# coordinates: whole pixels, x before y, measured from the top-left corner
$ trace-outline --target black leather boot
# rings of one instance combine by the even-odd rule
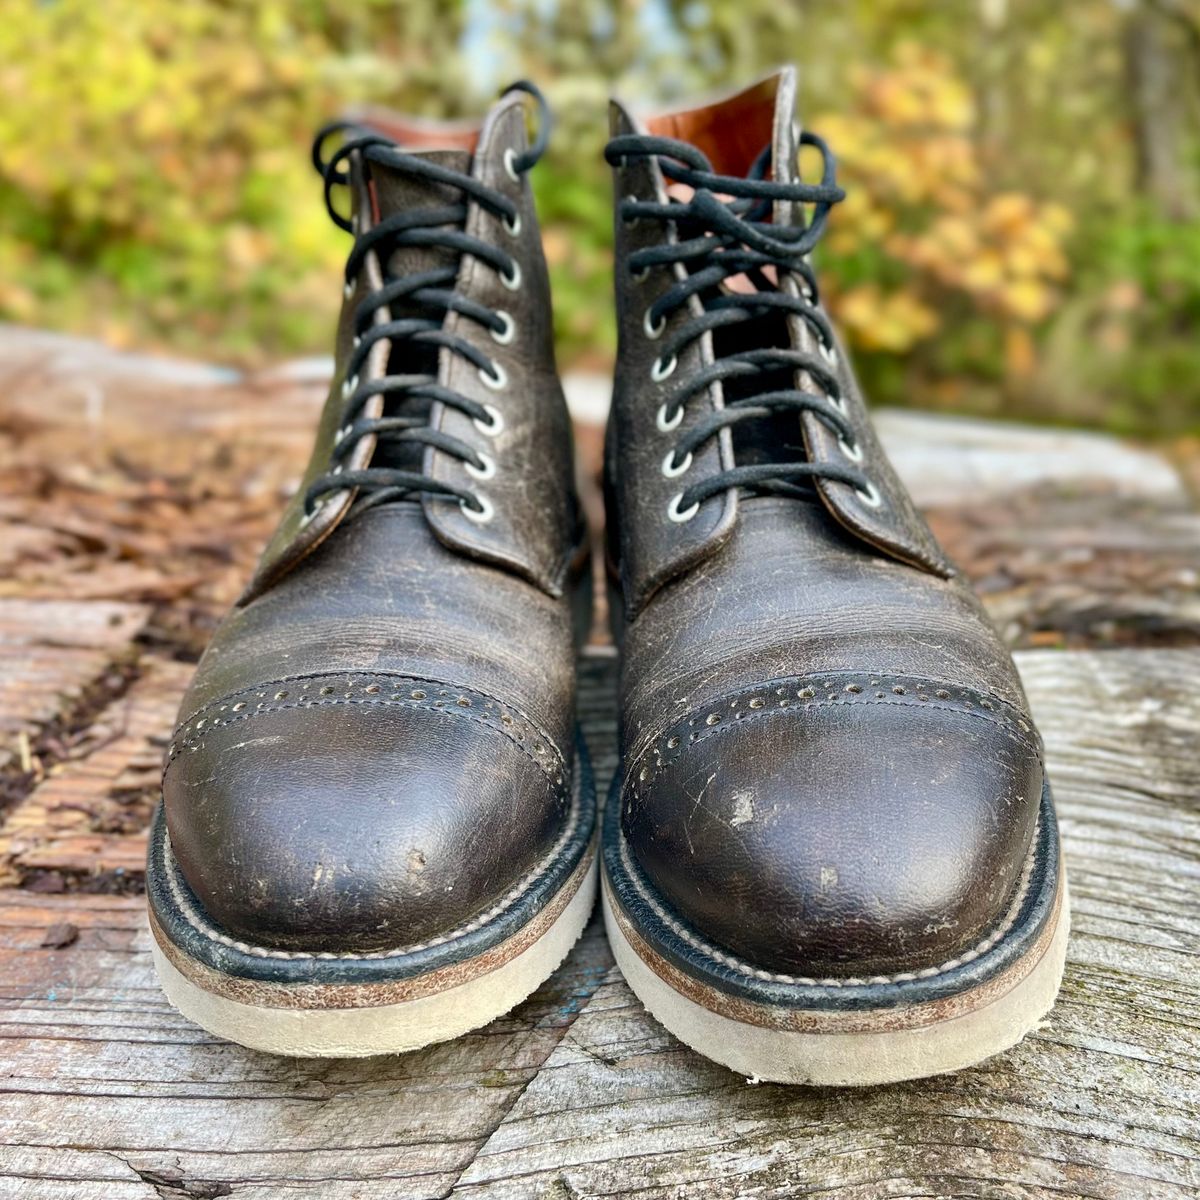
[[[401,120],[336,129],[346,140],[326,161],[327,129],[313,150],[333,219],[353,234],[336,348],[336,373],[306,475],[246,592],[219,629],[185,698],[164,774],[164,802],[153,827],[148,876],[155,957],[167,993],[180,1010],[213,1032],[254,1047],[293,1055],[359,1055],[406,1049],[457,1035],[505,1012],[545,980],[580,933],[594,895],[594,792],[574,719],[574,631],[586,628],[586,538],[574,492],[570,424],[555,369],[548,284],[527,173],[544,148],[546,111],[534,146],[527,146],[523,88],[518,84],[471,130]],[[331,195],[348,191],[353,219],[340,217]]]
[[[606,917],[617,958],[632,988],[669,1030],[709,1057],[762,1080],[858,1085],[946,1072],[1016,1043],[1050,1008],[1061,977],[1067,926],[1065,886],[1041,744],[1011,659],[969,588],[956,576],[881,451],[849,366],[822,307],[809,258],[841,194],[825,144],[807,133],[798,138],[824,155],[824,178],[813,184],[797,179],[793,72],[785,71],[723,102],[638,123],[620,104],[613,107],[619,357],[607,452],[611,566],[622,661],[622,768],[607,811],[604,849]]]

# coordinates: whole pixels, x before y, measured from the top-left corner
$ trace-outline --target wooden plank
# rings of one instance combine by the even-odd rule
[[[1000,502],[966,503],[933,508],[927,512],[932,528],[951,557],[963,567],[997,625],[1013,646],[1194,645],[1200,642],[1200,515],[1189,507],[1124,498],[1107,489],[1078,492],[1056,488],[1012,492]]]
[[[89,693],[97,690],[117,659],[127,657],[133,642],[145,627],[150,611],[143,605],[109,602],[33,602],[24,599],[0,598],[0,772],[9,769],[35,779],[39,772],[37,737],[48,725],[67,723]]]
[[[950,1077],[880,1089],[826,1093],[768,1085],[754,1086],[689,1052],[652,1021],[615,973],[595,994],[532,1083],[463,1175],[456,1194],[493,1198],[687,1195],[714,1197],[819,1195],[848,1200],[892,1196],[1179,1198],[1195,1196],[1200,1185],[1200,912],[1200,767],[1195,750],[1200,733],[1200,652],[1115,651],[1107,654],[1029,652],[1019,660],[1044,735],[1062,818],[1072,887],[1074,924],[1063,996],[1046,1025],[1019,1047],[984,1066]]]
[[[285,1193],[329,1200],[442,1196],[566,1031],[574,1014],[605,975],[609,958],[599,927],[593,926],[564,969],[518,1010],[476,1034],[414,1054],[361,1061],[291,1062],[215,1041],[174,1013],[159,990],[151,969],[141,902],[113,897],[34,898],[0,892],[0,1040],[8,1078],[0,1097],[0,1191],[13,1186],[22,1197],[157,1195],[149,1185],[137,1189],[147,1176],[180,1171],[192,1196],[218,1182],[245,1200],[266,1200]],[[75,945],[65,950],[38,949],[47,926],[81,912],[88,916]],[[121,1180],[125,1193],[103,1190]],[[79,1190],[63,1192],[64,1180]]]
[[[0,1044],[8,1081],[0,1096],[0,1187],[26,1199],[211,1195],[223,1184],[234,1197],[419,1197],[763,1196],[816,1195],[861,1200],[885,1196],[1060,1197],[1183,1199],[1200,1189],[1200,997],[1200,807],[1198,651],[1117,650],[1105,653],[1026,652],[1019,662],[1046,738],[1069,858],[1075,919],[1064,997],[1043,1029],[999,1060],[957,1076],[860,1092],[754,1086],[683,1049],[646,1016],[620,979],[595,921],[560,973],[526,1004],[474,1036],[414,1054],[364,1062],[289,1062],[217,1042],[172,1012],[153,980],[140,900],[106,896],[43,897],[0,891]],[[589,658],[582,670],[580,705],[605,775],[614,761],[613,656]],[[47,928],[65,919],[76,924],[79,939],[65,950],[40,948]]]
[[[898,409],[877,411],[874,419],[886,451],[918,504],[923,507],[983,501],[1049,485],[1063,491],[1089,490],[1101,483],[1110,493],[1128,499],[1150,500],[1171,505],[1186,501],[1186,492],[1177,472],[1161,455],[1106,434]]]
[[[0,826],[0,880],[19,881],[31,870],[55,870],[84,875],[112,871],[129,878],[143,875],[148,820],[158,797],[163,749],[170,736],[182,694],[193,672],[191,665],[148,657],[139,664],[139,675],[124,694],[96,714],[68,760],[51,769],[51,773],[8,813]]]

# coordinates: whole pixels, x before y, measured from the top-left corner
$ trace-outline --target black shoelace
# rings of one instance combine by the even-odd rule
[[[345,266],[346,296],[350,295],[368,255],[374,251],[384,268],[384,283],[361,301],[353,313],[354,344],[344,370],[343,407],[330,470],[311,484],[305,495],[305,520],[312,518],[325,495],[351,488],[359,490],[354,511],[418,493],[455,498],[469,516],[482,521],[491,516],[490,507],[472,492],[431,478],[424,471],[377,464],[350,471],[343,466],[360,440],[369,435],[390,446],[431,447],[463,461],[471,473],[484,479],[496,469],[490,459],[463,441],[429,426],[427,402],[437,402],[466,414],[484,432],[495,436],[504,424],[498,410],[437,383],[436,368],[360,382],[360,374],[374,345],[388,341],[393,362],[408,348],[413,362],[427,368],[441,346],[471,362],[489,387],[502,388],[506,380],[501,366],[465,339],[443,329],[447,314],[456,311],[482,324],[501,345],[512,338],[512,319],[455,291],[462,255],[472,256],[498,272],[506,286],[515,291],[521,283],[520,265],[506,250],[465,232],[469,200],[477,203],[517,233],[520,215],[512,199],[465,173],[407,152],[384,135],[342,121],[322,127],[314,141],[311,159],[323,179],[326,206],[333,223],[357,236]],[[350,184],[346,161],[357,152],[368,175],[372,163],[413,178],[453,187],[463,194],[460,203],[411,209],[387,216],[362,234],[334,208],[333,189]],[[537,163],[548,143],[551,115],[538,87],[522,80],[505,90],[527,92],[538,104],[538,128],[533,143],[524,153],[506,155],[505,168],[514,180]],[[445,247],[456,256],[447,266],[391,277],[386,263],[397,249],[405,247]],[[363,407],[375,395],[384,396],[393,415],[362,416]],[[374,325],[379,309],[403,305],[405,317]],[[328,161],[322,157],[326,140],[339,133],[346,139]],[[424,414],[406,414],[404,401],[415,401]]]
[[[820,184],[770,181],[771,147],[763,149],[745,178],[717,175],[707,157],[690,143],[661,137],[633,134],[612,139],[605,151],[610,165],[638,157],[655,157],[665,177],[694,190],[689,200],[645,201],[626,197],[618,208],[624,221],[650,220],[674,224],[678,238],[633,252],[627,259],[628,270],[639,279],[650,270],[682,263],[688,273],[647,309],[643,328],[650,339],[662,336],[669,316],[698,296],[704,311],[680,323],[665,344],[652,372],[657,383],[672,375],[684,349],[703,334],[793,313],[807,324],[818,349],[810,354],[782,346],[762,345],[719,355],[712,364],[686,377],[659,408],[658,427],[666,433],[680,425],[688,399],[720,380],[727,391],[724,409],[707,415],[681,436],[662,466],[666,476],[686,473],[696,450],[725,429],[790,413],[812,412],[836,434],[847,464],[777,461],[737,465],[680,491],[668,510],[673,521],[689,521],[707,499],[733,488],[805,498],[812,496],[812,479],[821,478],[853,486],[869,504],[879,504],[878,492],[857,465],[862,457],[841,393],[833,334],[817,303],[817,284],[808,256],[823,234],[831,208],[845,196],[837,183],[834,157],[823,140],[805,131],[800,142],[818,148],[824,162]],[[772,203],[778,199],[813,207],[808,222],[785,228],[770,222]],[[720,285],[737,276],[746,276],[755,291],[727,291]],[[784,291],[778,283],[788,272],[797,278],[800,296]],[[797,373],[805,372],[821,390],[807,391],[795,385]]]

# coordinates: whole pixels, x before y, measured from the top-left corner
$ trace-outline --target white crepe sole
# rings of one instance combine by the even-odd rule
[[[593,853],[582,880],[560,914],[537,940],[493,969],[444,990],[395,1003],[358,1007],[294,1008],[245,1003],[203,988],[181,973],[152,936],[151,947],[157,972],[168,999],[183,1015],[213,1034],[253,1049],[298,1057],[359,1057],[407,1051],[460,1036],[499,1017],[528,997],[554,972],[582,933],[594,904],[599,868]]]
[[[1015,1045],[1042,1020],[1054,1003],[1064,970],[1069,921],[1065,880],[1053,931],[1040,949],[1040,959],[1007,991],[951,1017],[920,1023],[922,1004],[905,1011],[905,1028],[894,1028],[894,1014],[883,1009],[878,1015],[879,1029],[869,1029],[872,1013],[856,1014],[857,1029],[852,1032],[811,1032],[774,1028],[733,1019],[699,1004],[670,986],[638,953],[622,929],[607,888],[602,903],[609,940],[626,981],[650,1013],[676,1037],[705,1056],[753,1080],[824,1086],[858,1086],[883,1084],[955,1071],[979,1062]]]

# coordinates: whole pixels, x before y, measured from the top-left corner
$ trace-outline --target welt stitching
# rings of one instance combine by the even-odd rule
[[[561,787],[560,778],[565,778],[567,772],[563,758],[553,740],[545,736],[536,725],[530,724],[548,745],[559,766],[557,775],[513,735],[486,717],[461,711],[457,706],[435,705],[409,699],[395,701],[390,699],[378,700],[363,700],[336,698],[265,706],[250,712],[227,718],[216,718],[208,723],[208,730],[223,728],[260,716],[289,710],[314,708],[328,705],[402,707],[427,711],[474,721],[493,731],[501,734],[515,747],[529,758],[557,787]],[[175,752],[170,754],[164,769],[164,776],[172,763],[179,757],[180,747],[194,748],[204,744],[207,733],[196,739],[182,738],[177,740]]]
[[[175,904],[190,926],[208,940],[259,958],[286,961],[307,960],[330,961],[350,961],[383,960],[402,957],[457,940],[493,922],[516,903],[552,866],[575,832],[582,809],[582,802],[577,800],[573,802],[570,821],[547,855],[492,907],[450,932],[410,946],[383,951],[360,953],[287,951],[260,946],[233,938],[211,927],[180,888],[177,876],[177,867],[168,837],[165,845],[168,886]]]
[[[622,836],[620,846],[622,864],[628,877],[643,900],[663,923],[692,947],[742,974],[762,981],[803,986],[850,988],[917,981],[935,977],[974,960],[992,948],[1012,930],[1029,891],[1041,824],[1039,813],[1015,898],[1000,924],[972,948],[936,966],[919,970],[867,977],[831,978],[816,978],[769,972],[729,955],[691,931],[669,913],[643,880],[640,870],[631,857],[626,839]]]

